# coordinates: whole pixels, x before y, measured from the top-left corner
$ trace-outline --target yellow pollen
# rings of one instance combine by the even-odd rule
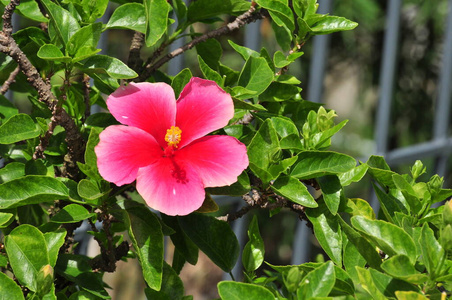
[[[173,146],[176,148],[177,148],[177,144],[180,142],[181,138],[181,132],[182,132],[179,127],[175,126],[171,126],[171,128],[167,130],[167,132],[165,136],[165,141],[168,142],[168,146]]]

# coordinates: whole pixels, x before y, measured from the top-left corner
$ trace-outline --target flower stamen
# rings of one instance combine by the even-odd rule
[[[180,142],[181,138],[181,132],[182,132],[180,128],[176,126],[171,126],[171,128],[167,130],[167,132],[165,136],[165,141],[168,142],[168,146],[177,148],[178,146],[176,145]]]

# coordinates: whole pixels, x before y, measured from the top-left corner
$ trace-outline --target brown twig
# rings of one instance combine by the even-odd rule
[[[20,71],[20,70],[19,66],[17,66],[14,71],[10,74],[7,80],[5,81],[0,90],[1,95],[3,95],[8,91],[11,84],[15,82],[15,79],[18,74]]]
[[[138,79],[139,81],[143,81],[147,79],[150,75],[164,64],[175,57],[194,47],[196,45],[209,39],[221,36],[227,34],[240,28],[247,24],[266,17],[266,11],[261,9],[260,11],[256,12],[255,5],[251,5],[250,9],[246,12],[239,16],[233,21],[215,30],[209,32],[198,37],[181,47],[176,49],[170,53],[164,56],[160,59],[154,64],[147,64],[144,70],[141,74]]]
[[[140,56],[140,52],[142,47],[143,47],[145,35],[141,32],[135,31],[130,48],[129,55],[127,63],[129,67],[139,73],[141,72],[143,66],[143,61]]]
[[[51,121],[49,125],[49,127],[44,136],[41,136],[39,145],[35,148],[35,151],[33,155],[33,159],[35,160],[39,158],[43,158],[44,156],[44,152],[49,143],[50,139],[57,124],[57,122],[56,117],[57,113],[52,113]],[[54,109],[57,109],[56,105]]]
[[[83,124],[90,115],[90,78],[87,74],[83,74],[83,82],[82,80],[83,85],[84,99],[85,107],[85,111],[84,116],[82,120],[82,122]]]
[[[74,179],[78,177],[78,168],[76,164],[77,161],[83,162],[84,156],[84,141],[74,121],[64,109],[55,109],[58,103],[56,98],[51,91],[51,85],[44,81],[41,77],[37,69],[33,66],[28,58],[19,47],[11,35],[12,29],[11,18],[16,6],[20,4],[20,0],[12,0],[6,7],[2,16],[3,20],[3,28],[0,34],[0,51],[11,57],[17,62],[20,69],[38,93],[39,100],[46,104],[51,111],[59,113],[55,116],[55,122],[63,127],[66,132],[66,141],[68,145],[68,154],[65,159],[63,175],[70,178]]]

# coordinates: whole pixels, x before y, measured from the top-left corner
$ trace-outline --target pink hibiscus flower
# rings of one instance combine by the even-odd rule
[[[186,215],[198,209],[202,204],[205,197],[204,187],[231,185],[248,165],[246,146],[233,137],[221,135],[205,136],[210,132],[224,127],[233,116],[234,110],[231,96],[220,88],[215,82],[193,77],[185,87],[176,101],[173,89],[165,83],[132,83],[125,87],[121,87],[108,97],[107,106],[112,114],[122,125],[109,126],[100,135],[100,142],[95,148],[99,172],[103,178],[119,186],[131,183],[136,180],[136,189],[150,207],[169,215]]]

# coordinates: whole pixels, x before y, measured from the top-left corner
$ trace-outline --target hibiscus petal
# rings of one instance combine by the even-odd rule
[[[139,169],[137,179],[137,190],[150,207],[168,215],[186,215],[201,207],[205,197],[205,191],[201,180],[194,170],[186,167],[187,165],[177,161],[173,158],[169,158],[165,157],[157,161],[152,165]]]
[[[248,165],[248,157],[246,151],[246,146],[233,137],[227,136],[216,136],[215,135],[201,138],[181,149],[176,152],[177,158],[187,162],[191,167],[195,169],[203,181],[205,187],[212,187],[229,185],[237,181],[237,178]]]
[[[153,136],[143,130],[133,127],[129,127],[121,125],[114,125],[107,128],[99,135],[100,141],[95,148],[95,152],[97,156],[97,163],[100,175],[106,180],[114,183],[119,186],[125,184],[131,183],[136,179],[138,170],[141,167],[147,166],[163,155],[163,152]]]
[[[193,77],[183,90],[177,102],[177,109],[176,124],[182,131],[182,139],[179,145],[181,147],[213,131],[221,128],[227,125],[229,120],[234,116],[234,107],[232,99],[230,95],[224,91],[213,81]]]
[[[176,102],[173,89],[166,83],[146,83],[131,83],[127,86],[118,88],[115,92],[110,95],[107,100],[107,105],[109,110],[112,114],[120,123],[140,128],[146,131],[152,135],[163,148],[168,144],[164,140],[166,130],[175,124],[176,106]]]

